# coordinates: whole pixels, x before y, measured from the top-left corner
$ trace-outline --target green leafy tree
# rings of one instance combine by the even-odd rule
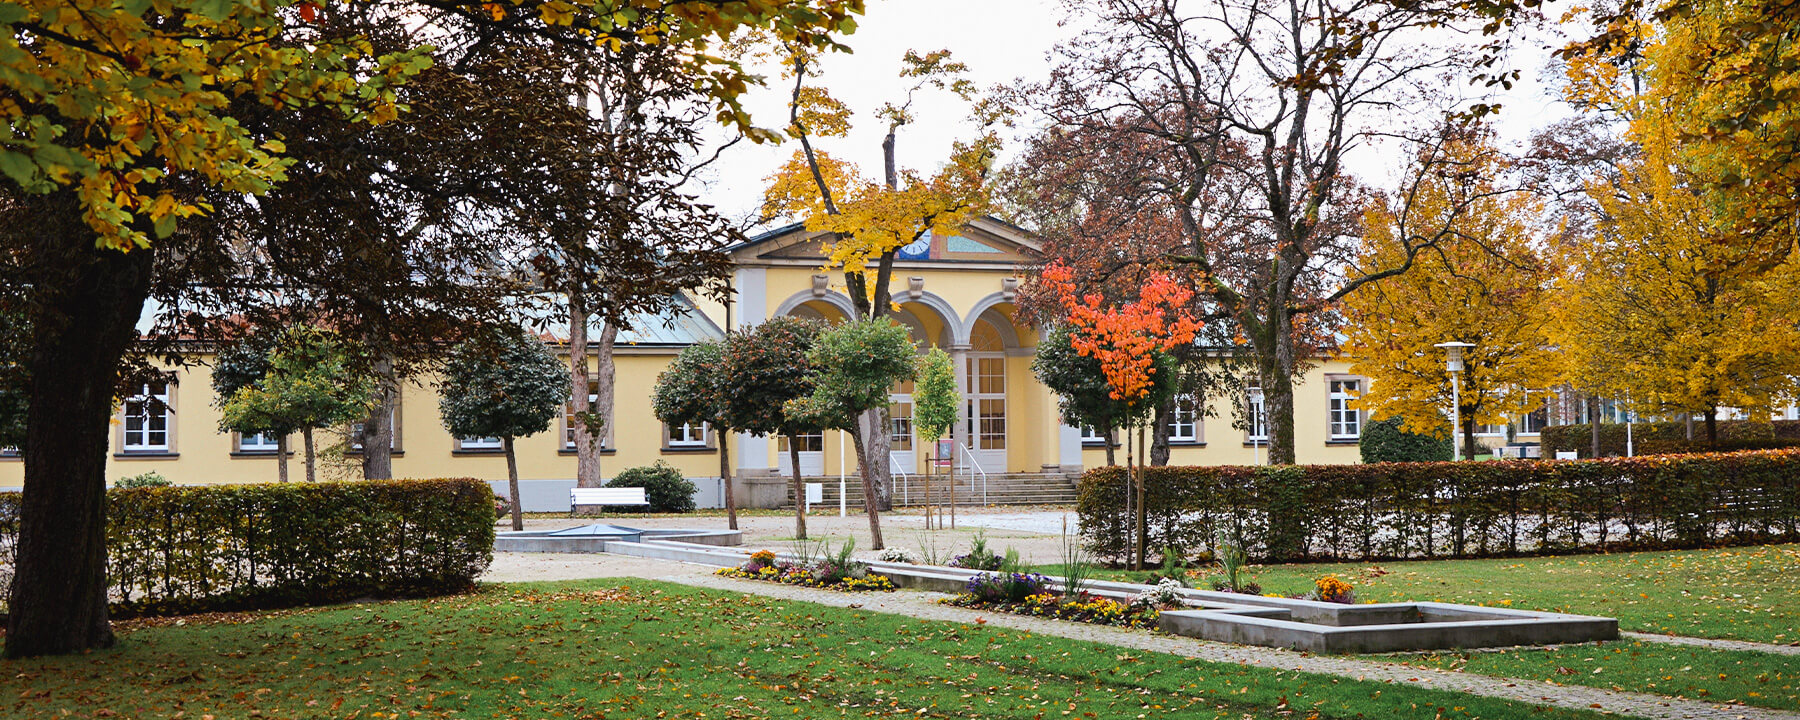
[[[1421,462],[1450,461],[1453,455],[1452,439],[1446,435],[1435,435],[1413,432],[1405,428],[1405,418],[1396,416],[1368,423],[1358,441],[1362,463],[1391,462]]]
[[[891,388],[898,383],[913,379],[915,373],[916,350],[906,329],[886,318],[845,322],[822,333],[808,354],[809,359],[819,370],[812,395],[790,401],[787,411],[821,427],[847,431],[855,438],[874,550],[885,548],[880,529],[875,466],[885,466],[886,458],[871,458],[863,443],[865,432],[883,432],[881,427],[862,428],[858,421],[862,413],[888,404]]]
[[[956,386],[955,374],[951,359],[941,348],[934,348],[917,360],[917,378],[913,395],[913,422],[920,438],[925,440],[932,451],[926,475],[927,526],[932,522],[929,507],[931,495],[930,478],[936,467],[936,441],[954,426],[963,398]],[[951,528],[955,522],[954,477],[952,475],[949,490]]]
[[[788,438],[795,507],[796,538],[807,539],[803,487],[799,459],[798,436],[822,430],[808,418],[790,415],[786,410],[790,401],[813,393],[815,369],[806,355],[825,326],[816,321],[780,316],[767,321],[749,331],[733,334],[725,345],[724,385],[732,390],[727,396],[727,424],[738,430],[759,436],[778,434]]]
[[[568,373],[558,358],[540,341],[516,332],[503,332],[484,339],[466,342],[454,349],[446,362],[440,387],[440,412],[445,428],[456,437],[500,437],[507,465],[513,530],[523,530],[514,439],[547,430],[562,411],[570,390]]]
[[[634,467],[623,470],[604,485],[609,488],[644,488],[647,505],[644,511],[663,513],[692,513],[696,508],[694,497],[696,486],[678,470],[660,459],[651,466]]]
[[[211,382],[215,393],[215,404],[222,409],[228,405],[239,391],[252,386],[261,381],[269,372],[269,356],[273,349],[273,333],[260,332],[249,335],[221,348],[214,360]],[[220,425],[222,431],[234,431],[243,434],[269,433],[276,437],[277,447],[278,478],[282,483],[289,480],[288,436],[296,429],[289,427],[234,427],[222,419]]]
[[[353,347],[333,332],[302,324],[282,332],[267,357],[267,368],[261,378],[237,388],[222,405],[221,428],[241,432],[303,433],[306,481],[316,481],[316,458],[315,429],[346,423],[365,415],[375,392],[374,382],[359,368]],[[279,442],[283,476],[286,480],[285,438]]]
[[[1092,428],[1106,439],[1107,465],[1116,465],[1114,436],[1116,431],[1166,402],[1172,396],[1179,373],[1175,359],[1166,353],[1154,353],[1153,365],[1155,372],[1150,375],[1151,388],[1148,399],[1133,403],[1115,399],[1099,358],[1082,354],[1073,346],[1073,335],[1067,326],[1058,325],[1050,329],[1038,345],[1032,368],[1035,376],[1057,395],[1063,421],[1071,426]]]
[[[709,424],[717,440],[729,527],[738,530],[735,495],[729,470],[729,455],[726,439],[731,418],[728,416],[733,389],[725,381],[726,347],[721,341],[694,344],[682,351],[663,373],[659,374],[652,396],[652,410],[658,419],[669,426]]]

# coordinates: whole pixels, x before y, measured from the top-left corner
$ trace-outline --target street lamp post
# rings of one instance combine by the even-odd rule
[[[1452,426],[1453,460],[1462,461],[1462,444],[1458,435],[1460,431],[1460,389],[1459,376],[1464,370],[1464,350],[1474,346],[1470,343],[1453,341],[1438,344],[1434,346],[1445,350],[1447,355],[1446,368],[1451,377],[1452,391]]]

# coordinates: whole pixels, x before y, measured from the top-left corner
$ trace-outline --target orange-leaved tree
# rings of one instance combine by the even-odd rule
[[[1142,569],[1146,557],[1144,490],[1141,474],[1142,459],[1132,462],[1131,429],[1136,429],[1136,450],[1143,453],[1145,421],[1158,401],[1153,392],[1157,373],[1156,356],[1193,341],[1202,325],[1186,312],[1194,293],[1163,272],[1152,272],[1138,289],[1138,299],[1122,303],[1097,293],[1078,293],[1072,269],[1056,261],[1044,269],[1039,280],[1059,301],[1071,331],[1071,343],[1079,354],[1099,360],[1113,399],[1127,406],[1127,471],[1130,483],[1127,512],[1135,505],[1133,569]]]

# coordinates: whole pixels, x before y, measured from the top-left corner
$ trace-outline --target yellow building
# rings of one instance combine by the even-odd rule
[[[1055,398],[1030,372],[1039,329],[1013,320],[1020,269],[1039,249],[1028,233],[995,219],[975,220],[956,237],[931,237],[901,251],[891,283],[899,320],[923,347],[940,346],[952,356],[965,397],[965,420],[956,426],[957,464],[965,476],[1039,475],[1063,478],[1106,463],[1101,440],[1060,422]],[[721,339],[725,325],[748,327],[781,315],[838,321],[854,312],[839,273],[824,272],[820,238],[797,225],[771,231],[733,249],[735,302],[692,301],[690,314],[666,318],[643,318],[622,332],[616,350],[616,398],[603,463],[608,477],[621,469],[666,461],[697,482],[701,505],[717,505],[721,494],[717,442],[709,428],[665,427],[651,414],[650,392],[660,371],[688,343]],[[152,410],[157,404],[128,400],[115,418],[109,479],[155,471],[180,484],[267,482],[277,478],[272,439],[220,433],[208,366],[182,369],[176,382],[143,390],[164,400],[167,411]],[[501,482],[507,471],[496,440],[452,438],[439,421],[434,377],[407,383],[397,412],[393,470],[395,477],[471,476]],[[1363,414],[1349,405],[1366,380],[1348,374],[1348,361],[1332,359],[1318,363],[1296,387],[1296,450],[1301,463],[1356,463]],[[1255,464],[1262,461],[1262,443],[1249,432],[1233,428],[1231,400],[1219,398],[1208,418],[1185,403],[1172,424],[1172,464]],[[550,431],[515,442],[526,508],[565,509],[576,465],[566,421]],[[729,448],[741,504],[771,506],[787,501],[785,440],[738,435]],[[926,468],[930,443],[911,433],[909,386],[893,393],[894,441],[890,468],[910,480]],[[801,439],[800,465],[805,476],[855,478],[854,453],[836,432]],[[23,473],[16,457],[0,459],[0,487],[21,485]],[[328,464],[323,476],[353,477],[354,448]],[[322,432],[322,446],[341,444],[341,433]],[[297,452],[290,470],[297,479],[302,471]]]

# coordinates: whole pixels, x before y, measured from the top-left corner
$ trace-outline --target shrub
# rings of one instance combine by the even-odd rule
[[[889,546],[881,551],[877,559],[883,562],[914,564],[918,564],[922,561],[918,554],[911,550],[905,548]]]
[[[169,487],[174,484],[154,470],[134,476],[122,477],[116,482],[114,488],[125,489],[155,487]]]
[[[688,513],[696,510],[694,499],[696,487],[677,470],[659,459],[653,466],[634,467],[622,471],[606,484],[608,488],[643,487],[649,505],[644,509],[649,512],[672,513]]]
[[[989,571],[1000,570],[1004,561],[1003,557],[992,552],[987,546],[984,532],[977,531],[972,540],[972,545],[969,553],[955,557],[947,564],[952,567]]]
[[[1737,420],[1719,420],[1718,425],[1719,442],[1716,451],[1733,451],[1776,449],[1800,446],[1800,421],[1782,420],[1766,423]],[[1633,455],[1650,455],[1702,453],[1716,450],[1706,440],[1704,422],[1695,420],[1695,439],[1688,440],[1686,422],[1641,422],[1630,426]],[[1592,458],[1592,424],[1571,424],[1545,427],[1540,431],[1540,447],[1544,458],[1554,458],[1557,451],[1575,451],[1584,459]],[[1601,457],[1624,457],[1627,449],[1627,424],[1603,423],[1601,427]]]
[[[1199,547],[1222,534],[1252,556],[1267,560],[1469,557],[1643,548],[1689,548],[1731,544],[1751,544],[1800,538],[1800,449],[1573,461],[1522,460],[1485,462],[1257,467],[1144,467],[1148,543],[1152,546]],[[1078,509],[1084,539],[1097,557],[1124,559],[1130,523],[1123,510],[1127,482],[1122,467],[1091,469],[1081,480]]]
[[[981,603],[1020,603],[1030,596],[1045,593],[1049,582],[1046,576],[1035,573],[1011,572],[983,572],[970,578],[965,587],[965,593]]]
[[[438,594],[468,589],[491,561],[494,536],[492,494],[485,481],[462,479],[165,487],[111,490],[106,498],[108,569],[114,616],[157,615],[325,604],[367,597],[400,597]],[[16,548],[20,494],[0,494],[0,547]],[[0,590],[10,590],[11,576],[0,577]]]
[[[1452,460],[1453,455],[1453,444],[1449,437],[1440,438],[1409,432],[1402,428],[1402,419],[1397,417],[1367,423],[1359,442],[1361,460],[1365,463],[1392,462],[1439,462]]]

